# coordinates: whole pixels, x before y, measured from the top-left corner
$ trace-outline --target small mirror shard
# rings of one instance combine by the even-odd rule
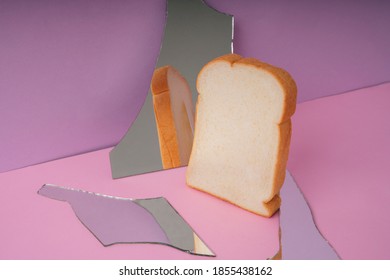
[[[176,211],[164,197],[144,199],[129,199],[110,196],[89,192],[81,190],[46,184],[39,189],[38,194],[50,198],[62,201],[68,202],[71,206],[76,215],[84,226],[105,246],[121,243],[156,243],[168,245],[194,255],[216,256],[196,234],[187,223]]]
[[[192,94],[192,103],[196,104],[197,94],[195,83],[197,75],[204,64],[214,58],[231,52],[233,31],[233,17],[216,11],[200,0],[167,0],[167,20],[161,49],[156,68],[167,66],[172,66],[184,77],[189,86],[189,90]],[[120,142],[110,153],[110,160],[113,179],[162,170],[163,166],[160,150],[161,141],[159,142],[160,131],[156,124],[152,99],[152,94],[149,90],[142,108],[136,119]],[[186,161],[184,159],[180,166],[184,166]],[[189,118],[192,113],[187,108]],[[179,167],[173,164],[172,168]]]
[[[322,260],[331,260],[340,259],[338,255],[327,241],[323,237],[316,226],[310,209],[306,201],[290,173],[286,170],[286,177],[285,182],[281,190],[281,194],[282,202],[280,210],[280,243],[281,251],[276,255],[280,254],[282,259],[291,260],[307,260],[311,259]]]

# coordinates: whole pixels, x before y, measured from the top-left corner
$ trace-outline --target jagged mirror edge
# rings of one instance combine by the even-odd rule
[[[290,172],[287,170],[284,184],[281,190],[281,194],[282,202],[279,214],[280,223],[279,228],[279,251],[270,259],[299,260],[317,259],[318,260],[336,260],[340,258],[335,250],[322,234],[316,224],[309,205]]]
[[[116,244],[131,244],[138,243],[167,245],[185,252],[196,255],[215,257],[215,254],[201,239],[170,203],[163,197],[140,199],[136,199],[124,198],[95,193],[73,188],[58,186],[50,184],[45,184],[38,191],[39,195],[56,200],[69,203],[78,219],[100,242],[104,246],[110,246]]]

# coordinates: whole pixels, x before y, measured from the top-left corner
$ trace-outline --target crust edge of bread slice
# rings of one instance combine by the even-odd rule
[[[259,68],[266,71],[275,77],[280,83],[283,87],[284,91],[284,107],[283,111],[284,113],[279,120],[278,123],[282,123],[290,119],[295,112],[297,99],[297,86],[295,82],[291,76],[287,71],[283,69],[261,61],[255,58],[245,58],[240,55],[236,54],[228,54],[216,58],[207,63],[201,70],[198,75],[199,78],[205,69],[215,63],[222,62],[227,62],[231,64],[240,64],[247,65],[253,67]],[[197,79],[197,88],[200,95],[201,95],[200,85]]]

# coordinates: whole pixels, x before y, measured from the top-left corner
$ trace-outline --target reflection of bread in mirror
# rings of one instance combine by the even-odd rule
[[[216,256],[215,255],[208,247],[199,237],[195,232],[194,235],[194,253],[202,255],[212,256]]]
[[[192,147],[194,123],[194,116],[191,91],[185,78],[181,76],[179,72],[171,66],[165,66],[155,70],[151,84],[151,89],[153,97],[153,103],[157,128],[161,155],[163,167],[165,169],[173,168],[187,165]]]
[[[290,117],[294,113],[296,104],[296,84],[288,73],[281,69],[251,58],[244,58],[235,54],[229,54],[213,60],[203,67],[198,76],[197,87],[199,93],[196,114],[196,125],[193,148],[187,171],[187,185],[211,194],[241,207],[252,212],[269,217],[280,208],[281,200],[278,193],[284,182],[291,135],[291,122]]]

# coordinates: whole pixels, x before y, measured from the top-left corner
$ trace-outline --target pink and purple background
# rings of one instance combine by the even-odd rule
[[[63,0],[0,0],[0,172],[68,156],[113,146],[122,138],[139,111],[147,92],[160,47],[165,19],[165,0],[96,0],[67,1]],[[299,88],[299,102],[380,83],[390,79],[390,36],[388,30],[390,23],[390,3],[386,1],[325,1],[301,0],[292,2],[285,0],[268,1],[254,0],[207,0],[208,5],[235,16],[234,51],[244,56],[255,57],[288,70],[297,81]]]
[[[0,208],[1,238],[8,240],[0,246],[1,258],[135,258],[149,250],[151,258],[188,258],[167,248],[156,249],[151,245],[128,247],[97,248],[97,242],[80,226],[68,207],[38,196],[36,192],[43,183],[50,183],[82,188],[114,195],[133,197],[156,194],[169,197],[200,235],[206,235],[213,250],[222,252],[221,258],[266,258],[278,247],[273,231],[277,231],[278,217],[264,221],[185,187],[184,168],[112,181],[109,169],[108,150],[120,140],[137,114],[148,90],[163,32],[165,0],[128,1],[109,0],[53,1],[0,0],[0,165],[1,199]],[[208,0],[209,5],[235,16],[234,51],[240,54],[258,58],[287,69],[296,80],[299,90],[299,104],[294,120],[294,131],[288,167],[309,202],[319,229],[334,246],[341,257],[349,259],[390,259],[389,194],[390,117],[386,105],[390,104],[390,88],[386,84],[328,98],[318,98],[390,81],[390,34],[390,2],[386,1],[253,1]],[[243,233],[236,228],[245,225],[252,229],[243,237],[256,242],[256,253],[250,249],[239,251],[238,244],[228,242]],[[216,232],[201,225],[216,223],[220,214],[225,217],[225,211],[243,222],[222,224]],[[195,205],[201,203],[217,212],[213,215],[200,215],[179,196],[184,196]],[[268,228],[268,244],[256,238]],[[65,157],[69,158],[38,165],[35,164]],[[219,238],[223,232],[229,235],[224,241]],[[155,190],[156,181],[162,188]]]

